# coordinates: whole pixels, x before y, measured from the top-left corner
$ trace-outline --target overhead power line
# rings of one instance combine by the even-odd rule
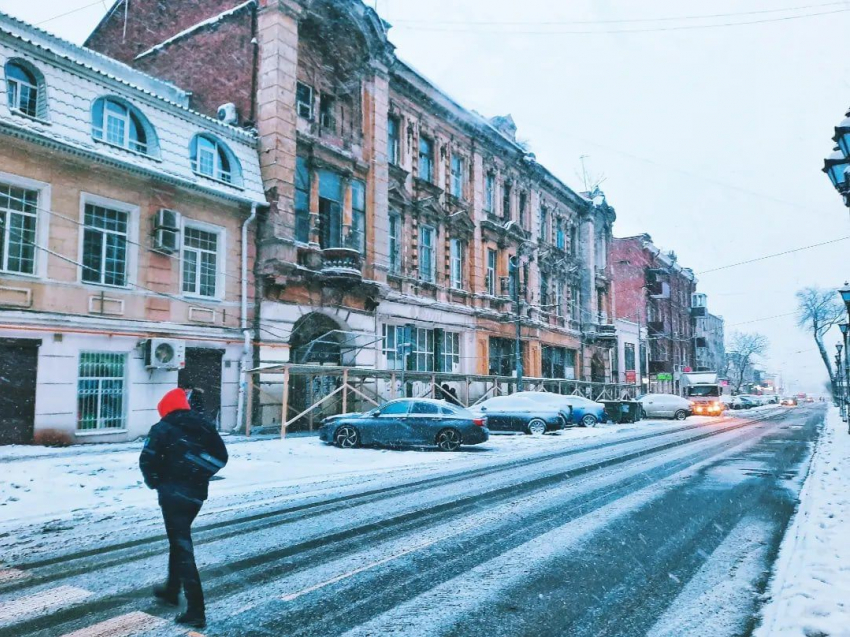
[[[732,268],[743,265],[762,261],[814,248],[837,243],[850,239],[850,235],[819,243],[788,250],[782,252],[766,255],[756,258],[697,272],[696,274],[701,275]]]
[[[783,22],[807,18],[830,15],[848,12],[850,8],[842,8],[828,11],[816,12],[771,18],[709,24],[696,24],[630,29],[596,29],[574,30],[551,29],[523,30],[482,28],[473,26],[469,28],[458,25],[452,28],[408,25],[401,24],[396,28],[413,31],[503,35],[577,35],[654,33],[661,32],[721,28]]]
[[[40,21],[34,24],[35,26],[39,26],[47,23],[92,7],[102,4],[102,0],[97,0],[97,1],[74,9],[58,15]]]
[[[433,20],[401,19],[393,20],[393,24],[414,24],[494,26],[531,26],[574,25],[617,24],[667,22],[713,19],[781,13],[838,6],[847,6],[845,1],[834,1],[825,3],[813,4],[791,7],[739,12],[678,16],[668,16],[649,18],[581,20],[514,21],[470,20]]]

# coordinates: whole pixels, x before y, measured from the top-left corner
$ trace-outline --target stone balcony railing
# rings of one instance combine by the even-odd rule
[[[326,248],[321,251],[322,260],[320,272],[323,277],[337,279],[355,280],[358,281],[362,280],[362,257],[359,251],[352,248],[336,247],[334,248]]]

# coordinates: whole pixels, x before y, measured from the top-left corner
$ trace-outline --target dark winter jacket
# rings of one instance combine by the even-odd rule
[[[227,463],[228,455],[224,443],[213,425],[198,414],[190,411],[184,390],[177,389],[167,393],[158,406],[162,420],[151,428],[139,461],[146,485],[152,489],[157,489],[160,494],[174,494],[201,501],[208,497],[208,484],[211,477]]]
[[[191,394],[188,399],[191,411],[192,410],[203,416],[205,415],[205,405],[204,394],[202,390],[196,388],[191,391]]]

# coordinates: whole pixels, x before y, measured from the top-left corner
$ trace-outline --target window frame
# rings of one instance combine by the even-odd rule
[[[436,255],[437,231],[435,227],[427,224],[421,224],[419,228],[419,279],[425,283],[436,284]],[[426,278],[423,268],[424,258],[425,260],[426,247],[430,257],[427,264],[427,268],[428,277]],[[425,237],[430,234],[430,243],[426,246]]]
[[[321,130],[336,134],[336,116],[335,111],[336,103],[336,99],[334,95],[327,93],[320,93],[319,104],[319,126]]]
[[[488,172],[485,174],[484,195],[484,211],[489,214],[494,214],[495,200],[495,195],[496,177],[494,172]]]
[[[232,187],[241,188],[241,166],[238,159],[228,145],[217,137],[204,131],[195,134],[190,141],[189,150],[190,168],[195,175]],[[201,141],[207,142],[213,146],[213,174],[211,175],[201,170]],[[221,163],[222,155],[228,164],[228,170],[223,170]],[[191,152],[194,144],[194,154]]]
[[[296,90],[295,94],[296,102],[296,115],[300,118],[312,122],[314,118],[314,88],[310,85],[300,81],[296,81]],[[305,88],[309,91],[308,102],[303,101],[298,97],[298,92],[301,87]],[[303,115],[301,111],[302,106],[307,107],[307,115]]]
[[[114,95],[101,95],[94,99],[91,106],[91,136],[94,141],[100,143],[148,158],[158,159],[159,145],[155,129],[141,110],[133,104],[122,97]],[[122,139],[118,141],[109,138],[109,124],[111,120],[120,121],[122,126]],[[100,121],[96,121],[96,109],[100,107]],[[133,139],[131,132],[135,128],[137,140]],[[144,142],[138,140],[140,134],[144,136]],[[112,106],[114,111],[109,112]]]
[[[449,278],[451,289],[462,290],[464,287],[464,242],[458,238],[450,238],[450,257],[449,261],[450,267]]]
[[[89,193],[83,192],[80,197],[80,229],[78,240],[78,249],[79,263],[84,264],[85,229],[88,227],[85,222],[85,210],[87,205],[102,207],[127,214],[127,228],[125,253],[126,257],[125,268],[125,280],[123,285],[116,285],[102,282],[104,272],[101,271],[101,282],[87,281],[83,278],[84,269],[82,265],[77,266],[77,280],[79,284],[86,286],[104,287],[110,289],[129,289],[134,288],[137,281],[139,225],[139,206]],[[94,229],[100,231],[99,227]]]
[[[451,157],[450,164],[451,181],[450,186],[450,193],[458,199],[464,199],[465,171],[465,157],[454,152]]]
[[[419,134],[417,177],[421,180],[430,183],[435,183],[435,178],[436,174],[435,167],[435,140],[427,135]],[[423,165],[428,167],[427,175],[423,175]],[[423,149],[423,145],[427,146],[427,151]]]
[[[121,351],[79,350],[77,358],[77,382],[76,393],[77,409],[80,414],[76,420],[75,435],[85,435],[119,433],[126,431],[129,399],[128,392],[129,385],[128,380],[128,363],[131,359],[129,353]],[[121,383],[121,414],[118,427],[111,427],[103,426],[104,418],[102,412],[102,402],[104,394],[101,385],[105,381],[117,381]],[[83,376],[83,355],[95,355],[115,357],[121,357],[122,373],[120,377],[116,376]],[[82,414],[80,409],[81,393],[81,383],[85,380],[95,380],[97,384],[95,427],[81,428]],[[106,365],[109,363],[97,362],[88,365]]]
[[[505,180],[502,184],[502,218],[507,220],[512,219],[512,210],[513,209],[512,200],[513,190],[511,181]]]
[[[205,222],[183,217],[181,225],[180,250],[179,254],[180,272],[179,282],[181,295],[187,298],[209,301],[222,301],[225,297],[226,278],[224,272],[225,256],[227,252],[226,233],[226,228]],[[199,293],[200,284],[200,260],[196,266],[196,283],[194,291],[185,291],[185,255],[187,250],[202,252],[200,248],[186,248],[186,229],[193,229],[208,233],[216,236],[215,269],[215,292],[212,296]]]
[[[37,192],[34,267],[33,273],[16,272],[5,269],[4,264],[0,261],[0,273],[4,278],[43,279],[46,275],[48,252],[42,247],[48,245],[50,228],[50,216],[46,211],[51,210],[51,199],[52,189],[50,184],[13,174],[0,171],[0,185]],[[8,243],[5,238],[5,232],[0,237],[0,241],[4,242],[2,255],[5,261],[8,254]]]
[[[4,79],[6,86],[6,97],[7,105],[12,113],[41,121],[46,121],[46,96],[43,76],[39,70],[26,60],[19,58],[9,58],[3,66]],[[22,98],[21,86],[26,86],[35,98],[30,98],[33,112],[29,112],[21,106]],[[28,76],[28,81],[24,82],[19,78],[10,78],[9,69],[10,65],[22,70],[24,75]],[[12,89],[15,93],[14,106],[12,96]]]
[[[496,282],[498,271],[498,251],[488,247],[485,257],[485,291],[488,296],[496,296]]]
[[[400,275],[402,270],[402,250],[401,237],[402,217],[397,211],[390,211],[388,218],[388,273],[396,275]]]
[[[400,165],[401,145],[401,118],[396,115],[390,114],[387,119],[387,160],[390,165]],[[391,136],[390,131],[393,127],[396,133]]]
[[[440,371],[454,373],[459,373],[460,369],[461,353],[461,348],[460,333],[451,331],[443,331],[443,338],[441,355],[442,359]]]

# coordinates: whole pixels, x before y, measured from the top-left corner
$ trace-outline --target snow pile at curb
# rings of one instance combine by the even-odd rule
[[[801,493],[799,508],[783,540],[769,591],[770,600],[762,611],[762,625],[754,632],[755,637],[829,637],[850,636],[850,515],[850,436],[836,408],[831,408],[817,446],[808,477]]]

